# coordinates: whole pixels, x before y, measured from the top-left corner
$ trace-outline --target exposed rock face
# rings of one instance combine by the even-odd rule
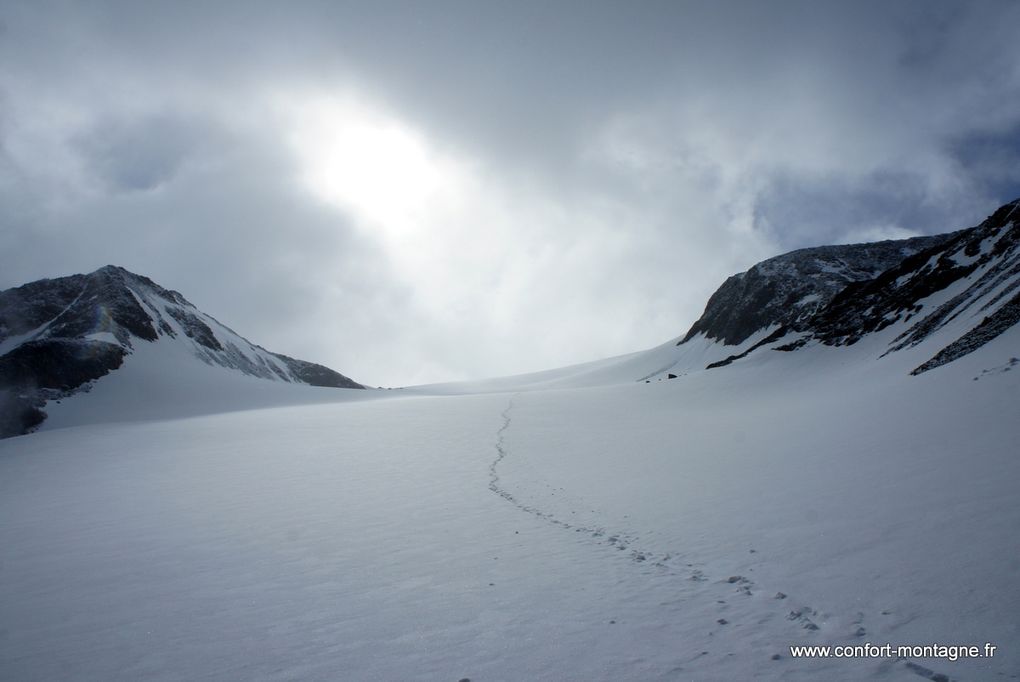
[[[0,433],[0,437],[23,433],[46,418],[42,409],[46,402],[88,388],[90,383],[119,368],[137,344],[169,340],[184,343],[200,361],[265,379],[330,387],[365,388],[354,381],[326,367],[269,352],[253,344],[194,307],[180,293],[163,288],[151,280],[116,266],[106,266],[92,273],[35,282],[0,292]]]
[[[978,226],[949,234],[900,241],[800,250],[768,260],[727,280],[711,298],[702,318],[690,329],[682,344],[700,332],[727,344],[739,344],[761,329],[774,328],[772,333],[748,349],[709,366],[724,366],[764,347],[789,352],[813,342],[845,347],[896,324],[904,328],[889,344],[886,354],[915,346],[946,329],[952,342],[913,371],[915,375],[952,361],[974,351],[1020,321],[1020,199],[1003,206]]]
[[[0,437],[22,434],[41,423],[45,418],[44,406],[47,399],[61,397],[121,366],[126,351],[120,345],[79,339],[44,339],[25,342],[0,358]]]
[[[130,345],[131,337],[152,341],[156,340],[157,333],[152,320],[131,292],[125,278],[175,305],[189,305],[177,292],[167,291],[146,278],[129,273],[121,268],[107,266],[88,275],[76,275],[50,280],[42,280],[0,292],[0,343],[17,335],[31,334],[35,338],[76,338],[99,332],[111,332],[121,344]]]
[[[879,331],[898,321],[919,320],[895,340],[892,351],[916,345],[974,306],[999,321],[983,323],[985,330],[974,337],[987,335],[991,327],[1005,329],[1017,321],[1010,312],[1015,306],[1015,296],[1009,298],[1020,286],[1020,227],[1015,220],[1020,218],[1019,200],[1002,207],[979,226],[953,234],[952,239],[910,257],[871,280],[847,287],[811,322],[813,337],[829,345],[850,345],[871,332]],[[962,290],[932,310],[925,311],[921,305],[923,300],[952,286],[958,284]]]
[[[873,243],[805,248],[772,258],[757,264],[745,272],[730,277],[711,297],[701,318],[694,324],[680,343],[688,341],[699,333],[728,345],[738,345],[760,330],[776,326],[796,328],[824,307],[850,283],[870,280],[885,270],[901,262],[904,258],[947,241],[953,235],[939,235]]]

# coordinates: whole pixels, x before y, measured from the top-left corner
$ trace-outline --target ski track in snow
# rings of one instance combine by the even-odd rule
[[[514,394],[501,414],[503,422],[496,432],[495,448],[496,456],[489,466],[489,489],[509,503],[521,510],[563,530],[577,533],[600,545],[607,545],[619,551],[630,550],[629,556],[635,564],[650,564],[660,571],[695,582],[730,588],[729,593],[750,597],[762,591],[754,581],[742,575],[735,575],[715,580],[689,562],[679,566],[678,552],[637,546],[634,533],[613,532],[603,527],[590,527],[566,521],[552,513],[520,501],[502,483],[498,469],[500,464],[509,454],[504,436],[512,424],[511,414],[515,400],[521,394]],[[819,631],[819,626],[810,619],[818,616],[819,610],[806,606],[798,606],[788,610],[784,617],[809,632]],[[901,657],[894,662],[903,664],[905,669],[933,682],[953,682],[958,680]],[[858,628],[849,635],[861,643],[866,642],[865,613],[858,612],[851,622]],[[773,599],[784,606],[798,602],[783,591],[777,591]],[[716,601],[720,606],[717,625],[727,625],[731,622],[722,616],[728,603],[721,598]],[[788,648],[781,656],[787,659],[789,652]],[[787,611],[785,607],[776,612]]]

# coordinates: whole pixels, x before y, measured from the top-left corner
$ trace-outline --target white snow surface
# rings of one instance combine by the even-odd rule
[[[107,331],[97,332],[83,336],[87,340],[98,341],[115,345],[120,345],[114,334]]]
[[[95,423],[168,419],[260,408],[357,399],[362,400],[377,396],[379,391],[364,389],[341,389],[269,380],[198,361],[191,341],[162,337],[155,342],[136,340],[134,350],[125,357],[122,367],[96,381],[85,391],[46,405],[47,418],[43,425],[44,430]]]
[[[789,354],[762,349],[729,366],[706,371],[704,365],[749,347],[722,347],[700,338],[618,358],[522,377],[390,391],[323,389],[265,381],[196,363],[185,348],[177,358],[140,343],[123,368],[56,406],[39,433],[0,441],[0,680],[819,680],[1018,679],[1020,630],[1020,457],[1018,331],[1015,327],[970,355],[916,377],[908,372],[940,347],[941,336],[878,360],[895,329],[847,348],[811,346]],[[793,659],[789,645],[876,644],[997,644],[993,659]]]

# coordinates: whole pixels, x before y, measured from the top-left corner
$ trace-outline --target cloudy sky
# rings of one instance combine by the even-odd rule
[[[769,256],[803,246],[935,233],[972,225],[1020,192],[1020,4],[1013,2],[632,2],[556,1],[450,2],[0,2],[0,288],[118,263],[181,292],[200,308],[269,349],[324,363],[369,384],[395,385],[519,373],[647,348],[684,333],[723,278]]]

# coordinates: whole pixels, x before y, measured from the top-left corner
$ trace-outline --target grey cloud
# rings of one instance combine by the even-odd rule
[[[87,170],[101,178],[112,191],[141,191],[153,189],[171,180],[185,160],[202,143],[197,132],[183,120],[164,114],[156,114],[133,120],[105,119],[93,125],[86,131],[76,134],[71,142],[86,160]]]
[[[1016,193],[1020,187],[1020,122],[1016,122],[1002,130],[990,130],[968,132],[950,138],[948,145],[949,153],[961,167],[963,173],[973,178],[976,185],[986,187],[989,193],[997,197],[1006,197]]]
[[[757,224],[760,229],[776,233],[773,238],[780,243],[803,245],[823,245],[844,241],[844,237],[869,228],[895,225],[913,234],[943,231],[954,217],[946,215],[945,205],[926,204],[927,186],[923,178],[907,174],[878,171],[853,181],[810,180],[799,177],[777,176],[762,194],[757,205]],[[964,221],[973,215],[962,211]]]

